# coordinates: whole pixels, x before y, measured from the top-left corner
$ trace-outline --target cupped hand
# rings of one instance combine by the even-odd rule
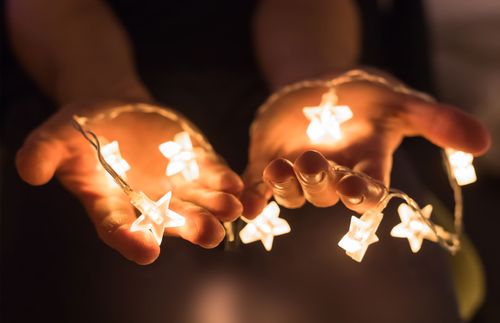
[[[195,244],[208,248],[214,247],[221,242],[225,234],[221,221],[232,221],[241,214],[242,206],[235,196],[242,190],[243,184],[239,177],[212,154],[201,154],[197,161],[200,167],[200,177],[192,182],[181,182],[173,187],[165,173],[168,161],[158,149],[159,144],[172,140],[173,136],[182,130],[178,124],[156,114],[139,112],[126,112],[113,119],[105,118],[99,121],[92,121],[87,125],[103,142],[116,140],[119,144],[121,155],[132,168],[126,173],[128,182],[134,190],[143,191],[151,200],[156,200],[172,189],[173,195],[170,208],[186,218],[186,224],[178,228],[168,228],[168,234],[177,235]],[[102,168],[98,164],[95,150],[72,125],[72,114],[82,115],[86,117],[123,106],[121,103],[105,103],[65,106],[30,134],[17,154],[16,163],[18,172],[22,179],[32,185],[43,185],[55,177],[82,202],[100,237],[103,241],[129,259],[141,264],[151,263],[158,257],[160,249],[150,232],[139,231],[131,232],[130,227],[136,218],[136,213],[129,200],[119,187],[110,180]]]
[[[383,86],[363,81],[359,81],[337,86],[338,104],[350,106],[354,117],[341,125],[342,139],[325,144],[312,144],[305,133],[309,122],[301,110],[307,106],[318,106],[327,89],[320,87],[297,90],[283,96],[256,117],[250,132],[249,162],[244,175],[245,188],[241,198],[244,208],[244,215],[249,218],[256,217],[273,195],[278,203],[289,208],[298,208],[307,201],[319,207],[326,207],[336,204],[339,199],[349,208],[360,213],[379,202],[389,181],[393,154],[405,136],[422,136],[438,146],[452,148],[479,155],[488,149],[490,142],[488,131],[478,121],[456,108],[445,104],[427,102],[411,96],[395,92]],[[366,174],[376,180],[372,181],[358,176],[341,176],[331,171],[331,166],[338,164]]]

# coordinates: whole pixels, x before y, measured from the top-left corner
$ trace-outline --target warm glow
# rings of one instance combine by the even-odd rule
[[[342,138],[342,133],[340,127],[341,124],[352,118],[353,115],[351,110],[348,106],[342,105],[336,105],[337,101],[337,98],[334,92],[330,91],[323,95],[322,100],[319,106],[311,107],[304,107],[303,110],[304,115],[311,121],[306,131],[308,136],[313,143],[327,143],[338,140]]]
[[[453,175],[459,185],[462,186],[475,182],[477,179],[474,167],[472,164],[473,159],[473,155],[471,154],[449,148],[444,151],[446,151],[452,172]]]
[[[193,148],[188,132],[181,132],[176,134],[173,141],[166,142],[160,145],[159,148],[161,152],[169,161],[166,171],[167,176],[172,176],[176,174],[181,173],[187,181],[191,181],[196,180],[199,176],[199,168],[196,159],[196,155]]]
[[[130,170],[130,166],[122,157],[119,149],[119,145],[117,141],[113,141],[109,143],[102,146],[100,151],[103,157],[106,161],[113,169],[116,173],[120,175],[124,179],[126,179],[126,172]],[[106,173],[108,180],[111,185],[117,186],[113,178],[107,173]]]
[[[169,192],[156,202],[149,199],[143,192],[135,193],[130,202],[143,213],[137,218],[131,226],[130,231],[150,231],[153,235],[159,246],[163,238],[164,228],[184,226],[185,222],[185,218],[179,214],[169,209],[170,200],[172,196],[172,192]]]
[[[285,219],[279,218],[280,209],[276,202],[271,201],[264,209],[254,220],[248,222],[246,226],[240,231],[239,235],[242,242],[246,244],[261,240],[266,250],[269,251],[272,249],[273,240],[274,236],[285,234],[291,230],[289,225]]]
[[[404,203],[398,207],[398,211],[401,221],[401,223],[395,226],[391,231],[391,236],[401,238],[407,238],[411,249],[415,253],[421,249],[423,239],[426,239],[435,242],[437,241],[436,235],[416,211],[406,204]],[[432,205],[426,205],[420,212],[425,219],[430,219],[432,209]],[[439,228],[441,227],[435,226]]]
[[[378,238],[375,234],[383,217],[382,213],[371,210],[368,210],[359,218],[352,216],[349,231],[339,242],[338,245],[345,250],[347,255],[359,262],[361,262],[369,245],[380,240]]]

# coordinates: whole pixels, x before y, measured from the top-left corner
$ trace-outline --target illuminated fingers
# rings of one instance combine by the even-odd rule
[[[354,171],[368,175],[372,179],[368,179],[353,175],[349,175],[342,178],[338,183],[337,190],[341,200],[346,207],[359,213],[363,213],[367,210],[376,206],[382,198],[385,193],[384,185],[389,186],[390,170],[392,166],[392,158],[389,154],[384,156],[375,156],[359,161],[354,167]]]
[[[305,202],[305,200],[301,186],[297,179],[291,162],[285,159],[276,159],[266,167],[263,173],[263,179],[271,187],[275,201],[286,208],[300,208]]]
[[[159,255],[160,249],[154,238],[149,232],[143,231],[137,231],[133,232],[129,229],[136,218],[134,210],[125,196],[120,194],[95,197],[86,197],[82,199],[83,202],[100,238],[108,245],[112,248],[116,250],[126,258],[135,262],[143,265],[152,263]]]
[[[199,162],[201,171],[200,172],[200,176],[197,181],[203,187],[213,190],[236,194],[242,191],[243,187],[243,182],[239,176],[227,166],[218,161],[207,157],[208,158],[202,158]]]
[[[360,213],[376,206],[386,192],[383,183],[380,179],[387,177],[391,166],[391,158],[374,158],[358,163],[355,167],[355,171],[364,173],[376,180],[371,180],[354,175],[346,175],[341,172],[336,172],[331,161],[327,160],[322,154],[316,151],[307,151],[297,158],[294,164],[283,158],[272,161],[263,172],[263,180],[271,190],[275,200],[281,205],[290,208],[297,208],[303,205],[306,200],[317,207],[327,207],[336,204],[340,198],[348,208]],[[264,200],[261,195],[259,200]]]
[[[471,153],[475,155],[480,155],[487,151],[491,143],[491,139],[488,130],[477,120],[459,109],[449,105],[425,102],[418,100],[409,100],[406,105],[406,112],[403,117],[407,124],[407,135],[420,135],[437,145],[443,148],[450,148]]]
[[[333,205],[339,200],[336,191],[336,181],[331,171],[331,167],[329,162],[321,153],[314,151],[307,151],[297,158],[294,164],[294,168],[297,179],[301,186],[305,198],[313,205],[321,207],[327,207]]]
[[[217,218],[208,210],[192,203],[173,198],[171,204],[172,209],[176,212],[183,215],[185,219],[185,223],[183,226],[172,228],[168,228],[164,231],[169,234],[176,235],[195,244],[205,248],[214,248],[225,238],[225,231],[223,226]]]
[[[243,209],[241,204],[237,197],[231,194],[219,191],[210,190],[192,185],[192,184],[188,185],[183,185],[175,189],[175,196],[185,201],[190,202],[204,208],[214,215],[218,219],[221,221],[233,221],[242,214]]]
[[[240,196],[240,200],[243,206],[243,215],[248,219],[253,219],[260,214],[267,204],[267,202],[272,196],[272,191],[268,184],[262,180],[263,170],[267,166],[268,162],[250,162],[247,167],[243,175],[244,189]]]
[[[350,175],[341,179],[338,184],[337,190],[341,200],[346,207],[358,213],[362,213],[369,209],[374,208],[379,203],[383,196],[385,191],[381,184],[371,181],[365,179],[355,175]]]

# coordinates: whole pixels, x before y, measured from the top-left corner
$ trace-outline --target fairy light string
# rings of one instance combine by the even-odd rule
[[[98,121],[112,119],[116,118],[123,113],[132,112],[155,113],[160,115],[177,123],[187,136],[191,136],[195,138],[203,151],[210,155],[215,156],[214,150],[208,142],[195,127],[178,114],[176,114],[169,110],[143,104],[136,104],[132,105],[126,105],[100,113],[90,118],[73,115],[73,125],[92,146],[96,151],[98,161],[102,167],[111,177],[127,196],[133,206],[141,212],[141,215],[131,224],[130,231],[147,231],[151,233],[159,246],[162,240],[163,234],[165,229],[171,227],[179,227],[185,225],[185,218],[169,208],[170,201],[172,197],[172,191],[168,192],[157,201],[153,201],[142,192],[134,190],[120,174],[112,167],[103,154],[102,145],[98,137],[93,131],[88,128],[89,121]],[[190,160],[191,164],[196,161]]]
[[[86,117],[75,116],[73,118],[73,125],[94,148],[96,151],[98,160],[101,165],[104,169],[112,178],[119,187],[123,190],[126,195],[130,197],[133,192],[133,190],[128,183],[124,180],[122,176],[115,171],[111,165],[107,162],[102,153],[101,149],[101,145],[100,141],[95,133],[88,129],[84,128],[87,121]]]
[[[357,261],[361,261],[369,245],[380,240],[375,234],[388,204],[394,199],[402,200],[405,206],[401,208],[407,214],[400,214],[401,219],[406,221],[399,229],[393,228],[393,237],[408,238],[413,252],[419,251],[423,239],[434,241],[453,255],[460,249],[460,239],[463,229],[462,220],[463,206],[461,186],[475,181],[475,175],[471,162],[473,156],[459,151],[461,160],[452,165],[450,161],[450,151],[443,152],[443,160],[454,198],[454,231],[449,232],[431,221],[430,207],[422,209],[417,202],[404,192],[389,187],[365,174],[340,165],[331,164],[330,171],[338,177],[357,176],[382,188],[383,194],[378,204],[359,217],[352,216],[351,223],[356,231],[349,231],[339,245],[345,249],[347,254]],[[269,97],[257,110],[256,119],[266,112],[271,106],[284,96],[296,91],[309,88],[327,88],[318,107],[304,107],[304,115],[318,126],[325,127],[326,132],[331,131],[332,124],[336,129],[327,144],[335,144],[341,134],[341,124],[353,117],[349,107],[337,105],[336,88],[341,85],[356,82],[367,82],[385,87],[395,92],[415,97],[428,102],[436,102],[431,96],[410,88],[403,83],[361,70],[351,70],[333,79],[325,80],[306,80],[286,86]],[[134,191],[121,175],[116,172],[103,156],[101,150],[102,146],[96,134],[86,127],[88,122],[115,118],[123,113],[133,112],[154,113],[177,123],[200,147],[202,151],[218,158],[212,147],[199,130],[185,118],[175,111],[146,104],[132,104],[118,107],[93,116],[91,119],[78,116],[73,117],[74,126],[96,150],[99,163],[131,200],[132,204],[144,214],[147,208],[140,203],[145,203],[154,208],[163,203],[164,199],[168,198],[163,216],[169,216],[168,202],[171,196],[170,191],[158,202],[150,201],[143,193]],[[227,241],[234,243],[240,238],[243,243],[262,241],[267,251],[271,250],[274,236],[288,233],[290,229],[286,220],[278,217],[280,207],[272,201],[256,219],[250,220],[241,217],[247,225],[236,235],[234,231],[235,226],[229,223],[224,223]],[[158,229],[151,228],[155,225],[154,218],[149,227],[160,245],[161,239],[158,235]],[[173,214],[171,221],[176,225],[182,225],[178,214]],[[313,144],[312,132],[308,128],[307,134]],[[163,152],[168,159],[171,154]],[[256,127],[254,122],[250,127]],[[185,160],[192,161],[191,157]],[[188,181],[190,176],[185,176]]]
[[[383,183],[372,178],[366,174],[354,171],[344,166],[332,166],[332,173],[342,176],[358,176],[372,183],[376,183],[384,189],[384,194],[377,206],[364,213],[373,212],[382,212],[392,199],[402,199],[414,213],[418,215],[418,219],[430,229],[437,243],[453,255],[460,249],[460,239],[463,228],[463,206],[461,186],[474,182],[476,178],[471,175],[473,168],[471,163],[472,155],[460,152],[462,160],[458,161],[456,166],[450,164],[450,154],[443,151],[443,160],[455,201],[454,212],[454,232],[449,232],[434,223],[424,215],[418,203],[407,194],[399,190],[386,187]],[[356,69],[347,72],[333,79],[327,79],[305,80],[285,86],[270,96],[257,110],[257,118],[265,114],[270,107],[283,97],[293,92],[304,89],[321,88],[327,89],[322,96],[322,100],[318,107],[327,110],[334,111],[337,101],[336,88],[347,83],[360,82],[367,82],[385,87],[395,92],[417,98],[427,102],[435,103],[435,99],[427,94],[413,89],[401,82],[370,73],[364,70]],[[326,122],[314,120],[308,116],[307,109],[310,107],[304,107],[304,113],[311,122],[308,129],[308,136],[313,144],[319,141],[309,133],[316,133],[309,130],[315,121],[317,126],[324,126],[330,122],[332,118],[328,115]],[[328,144],[333,144],[342,136],[338,135],[328,142]],[[354,260],[361,261],[362,257],[356,257],[347,252]],[[340,128],[342,122],[333,122],[333,126]],[[358,236],[361,242],[368,237],[362,234]],[[466,167],[472,167],[465,172]],[[370,241],[370,244],[379,240]],[[255,127],[255,121],[251,127]],[[328,102],[328,98],[332,99]],[[327,131],[332,129],[324,129]]]

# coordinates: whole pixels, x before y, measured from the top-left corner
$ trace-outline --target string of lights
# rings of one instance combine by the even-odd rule
[[[476,181],[476,175],[472,164],[473,158],[471,154],[446,148],[443,153],[443,159],[455,200],[453,233],[431,222],[432,205],[421,208],[418,203],[407,194],[399,190],[391,188],[363,173],[338,165],[332,165],[329,171],[339,178],[346,176],[357,176],[384,188],[384,194],[377,205],[363,213],[360,217],[352,216],[349,229],[338,244],[350,257],[359,262],[363,259],[369,245],[379,241],[376,232],[383,218],[385,208],[394,198],[404,201],[397,209],[401,222],[392,229],[391,236],[408,239],[411,251],[415,253],[420,250],[424,239],[435,242],[453,254],[459,250],[462,231],[462,217],[463,207],[461,187]],[[342,124],[356,117],[347,105],[338,105],[336,88],[344,84],[355,82],[367,82],[385,87],[395,92],[415,97],[428,102],[436,102],[433,98],[426,94],[412,89],[400,82],[360,70],[352,70],[336,78],[328,80],[306,80],[286,86],[271,95],[257,111],[258,117],[265,113],[274,103],[289,93],[307,88],[326,88],[318,106],[302,108],[304,115],[310,122],[305,132],[311,143],[333,144],[342,138]],[[129,198],[131,203],[142,213],[131,226],[132,231],[143,230],[151,232],[159,245],[165,228],[182,226],[185,222],[184,217],[169,209],[169,203],[173,193],[169,192],[156,202],[152,201],[142,192],[133,190],[125,179],[125,172],[131,168],[120,154],[118,143],[114,141],[102,146],[99,137],[86,126],[90,119],[78,116],[73,117],[75,126],[96,150],[99,163]],[[130,112],[156,113],[179,124],[183,131],[175,135],[172,141],[167,141],[159,146],[159,150],[169,161],[165,174],[170,177],[181,174],[186,181],[193,181],[198,178],[200,171],[197,162],[198,154],[203,152],[216,156],[212,147],[199,130],[178,113],[171,110],[144,104],[134,104],[120,107],[94,116],[91,120],[112,119],[123,113]],[[240,217],[247,224],[239,233],[239,237],[244,244],[261,240],[266,250],[271,251],[274,237],[292,231],[286,220],[279,217],[280,210],[276,202],[271,201],[255,219],[251,220]],[[228,239],[234,240],[235,235],[230,224],[224,223]],[[193,148],[193,140],[202,149]]]

